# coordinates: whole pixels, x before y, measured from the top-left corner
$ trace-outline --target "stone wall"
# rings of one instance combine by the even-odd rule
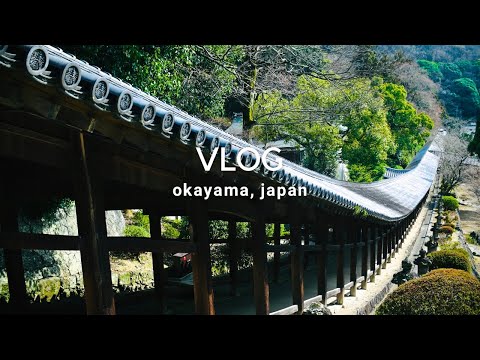
[[[39,250],[23,250],[22,255],[24,263],[27,292],[33,299],[50,301],[52,297],[63,293],[67,295],[83,293],[83,282],[80,253],[79,251]],[[78,233],[75,207],[73,204],[66,208],[57,210],[55,222],[49,226],[43,226],[41,221],[32,221],[19,217],[19,231],[25,232],[76,236]],[[121,211],[106,211],[107,236],[122,236],[125,226],[125,221]],[[6,275],[2,249],[0,249],[0,298],[8,298],[8,281]]]

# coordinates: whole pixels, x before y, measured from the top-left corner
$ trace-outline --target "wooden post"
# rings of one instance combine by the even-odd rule
[[[388,231],[385,226],[383,226],[381,227],[382,239],[382,248],[383,252],[382,259],[382,269],[386,269],[387,262],[388,256]]]
[[[334,233],[335,239],[339,247],[337,253],[337,288],[341,289],[337,296],[337,303],[341,305],[343,304],[344,298],[344,246],[345,242],[348,232],[340,222],[337,217],[335,224]]]
[[[402,234],[401,223],[395,225],[395,251],[397,254],[402,246]]]
[[[190,204],[191,208],[189,209],[190,221],[189,229],[190,233],[190,238],[197,246],[196,252],[192,254],[192,263],[194,290],[195,312],[200,315],[215,315],[214,304],[214,296],[211,275],[211,265],[210,252],[209,235],[208,212],[204,202],[199,199],[193,199]]]
[[[370,231],[367,223],[363,222],[361,226],[361,239],[364,244],[363,248],[362,249],[362,267],[361,272],[364,279],[361,284],[361,288],[365,290],[367,289],[368,277],[368,255],[370,246],[369,241],[370,240],[369,231]]]
[[[238,289],[238,269],[239,247],[239,243],[236,238],[236,220],[229,220],[228,225],[228,233],[229,255],[229,269],[231,284],[231,296],[239,296]]]
[[[26,287],[24,273],[24,268],[22,256],[22,250],[14,249],[4,249],[4,259],[6,271],[8,279],[9,293],[10,297],[9,302],[11,304],[14,311],[22,312],[26,310],[27,300]],[[4,190],[3,187],[0,191],[0,202],[1,206],[0,215],[0,231],[7,232],[18,232],[18,210],[11,200],[7,194],[3,194]]]
[[[154,284],[155,294],[160,306],[161,314],[164,310],[164,286],[166,278],[166,273],[164,269],[164,256],[163,252],[152,252],[153,273],[154,279]],[[150,233],[151,237],[157,239],[161,239],[162,236],[161,231],[161,216],[158,214],[149,214],[150,229]]]
[[[393,227],[389,227],[388,234],[388,245],[389,243],[388,250],[388,263],[391,263],[391,259],[395,257],[394,248],[395,248],[394,244],[395,240],[395,234],[394,229]]]
[[[357,220],[351,220],[350,223],[348,238],[349,236],[349,241],[352,245],[350,255],[350,281],[353,281],[353,285],[350,289],[350,296],[356,296],[357,290],[357,281],[356,283],[357,275],[357,250],[358,252],[357,244],[359,236],[359,232],[360,228],[359,228]]]
[[[369,279],[371,283],[375,282],[376,269],[376,264],[377,250],[376,250],[378,242],[377,240],[376,227],[373,225],[369,226],[368,227],[367,238],[370,243],[371,240],[370,247],[371,251],[370,256],[370,266],[372,273],[372,274]]]
[[[105,240],[107,236],[105,217],[103,182],[97,175],[98,169],[92,166],[91,158],[84,133],[80,131],[75,138],[75,160],[72,164],[74,177],[75,197],[78,231],[80,238],[80,248],[87,314],[115,315],[115,305],[111,279],[111,275],[109,255]]]
[[[396,250],[398,254],[399,250],[400,249],[402,248],[403,240],[403,230],[402,232],[403,221],[402,221],[398,224],[397,229],[397,245]]]
[[[266,239],[265,232],[265,223],[264,216],[262,211],[258,211],[255,222],[253,224],[253,236],[252,243],[253,261],[254,293],[256,309],[256,315],[268,315],[270,311],[269,305],[269,290],[267,266],[267,258],[265,248]]]
[[[298,211],[293,211],[289,218],[291,219],[290,226],[290,243],[296,247],[292,254],[291,261],[292,290],[293,304],[298,306],[298,314],[303,314],[304,296],[304,269],[303,265],[304,255],[303,247],[301,243],[300,225],[298,215]]]
[[[374,233],[376,244],[377,242],[377,264],[378,268],[376,272],[376,275],[381,275],[382,263],[383,245],[384,247],[383,238],[383,234],[382,230],[378,224],[377,226],[376,224]]]
[[[323,216],[323,217],[319,214],[317,214],[316,229],[317,245],[321,245],[321,251],[317,255],[318,276],[317,281],[317,294],[322,296],[322,303],[326,306],[327,282],[327,271],[328,249],[328,243],[330,235],[329,230],[329,225],[327,220],[327,216]]]
[[[280,251],[276,251],[274,252],[273,269],[273,281],[278,284],[280,269]],[[274,235],[273,233],[274,239],[274,245],[280,245],[280,230],[281,224],[277,222],[274,225]]]

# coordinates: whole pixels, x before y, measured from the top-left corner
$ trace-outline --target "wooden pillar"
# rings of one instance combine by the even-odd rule
[[[383,249],[382,258],[382,269],[386,269],[387,260],[389,256],[388,255],[388,231],[386,227],[384,226],[381,227],[382,241],[382,251]]]
[[[328,250],[328,244],[330,236],[329,229],[329,225],[326,216],[322,216],[321,214],[317,214],[316,229],[317,245],[321,245],[321,251],[317,255],[318,276],[317,279],[317,294],[322,296],[322,303],[326,306],[327,280],[327,272]]]
[[[300,223],[299,223],[297,214],[292,214],[290,217],[290,242],[295,248],[292,253],[291,260],[292,293],[293,304],[298,306],[298,314],[302,314],[304,301],[304,265],[303,267],[304,254],[303,247],[301,243]]]
[[[105,217],[105,212],[103,186],[103,181],[98,175],[99,171],[91,161],[92,155],[88,150],[88,144],[82,131],[74,137],[75,143],[75,156],[72,166],[74,175],[75,197],[78,231],[80,238],[80,248],[87,314],[115,315],[115,305],[111,279],[111,275],[109,255],[105,240],[107,236]]]
[[[280,269],[280,251],[275,250],[274,254],[273,267],[273,281],[278,284]],[[280,230],[281,224],[279,223],[275,223],[274,226],[274,235],[273,233],[274,239],[274,245],[280,245]]]
[[[364,278],[364,279],[361,284],[361,288],[363,289],[367,289],[368,275],[368,257],[370,245],[369,243],[370,237],[368,236],[370,231],[367,223],[363,222],[361,226],[361,240],[364,244],[362,248],[362,266],[361,273]]]
[[[390,263],[392,258],[393,260],[395,257],[395,250],[396,246],[395,243],[397,240],[396,232],[395,231],[395,227],[391,226],[393,227],[390,227],[390,253],[389,251],[390,257],[390,261],[389,261]]]
[[[356,283],[357,275],[357,252],[358,250],[357,245],[359,236],[360,228],[358,224],[357,220],[351,220],[350,224],[349,235],[348,233],[349,241],[352,245],[350,255],[350,281],[353,281],[353,285],[350,289],[350,296],[356,296],[357,288],[357,281]]]
[[[267,266],[267,255],[265,249],[266,238],[265,233],[265,221],[263,213],[258,211],[255,222],[253,224],[253,237],[252,241],[253,263],[254,287],[254,293],[256,309],[256,315],[268,315],[270,311],[269,305],[269,290]]]
[[[370,244],[370,250],[371,248],[370,257],[370,269],[372,272],[372,274],[369,279],[371,283],[375,282],[376,269],[375,271],[376,265],[376,261],[378,258],[377,246],[378,242],[376,230],[376,228],[373,224],[368,226],[367,238]]]
[[[228,233],[229,255],[229,269],[231,285],[231,296],[239,296],[238,289],[238,264],[240,252],[239,249],[239,242],[236,237],[236,220],[229,220],[228,225]]]
[[[375,225],[375,233],[374,231],[375,236],[375,240],[377,243],[377,264],[378,268],[376,272],[376,275],[381,275],[382,264],[383,248],[384,245],[383,240],[383,233],[381,228],[379,225]]]
[[[337,287],[340,291],[337,295],[337,303],[341,305],[343,304],[344,298],[344,246],[348,233],[347,229],[344,228],[339,221],[340,219],[337,218],[335,223],[334,234],[336,242],[339,245],[337,253]]]
[[[211,275],[211,266],[209,236],[208,211],[205,202],[199,199],[192,199],[190,205],[189,213],[190,219],[189,229],[190,233],[190,238],[196,245],[196,251],[192,255],[192,263],[194,290],[195,312],[200,315],[215,315],[214,304],[214,296]]]
[[[400,223],[395,226],[395,252],[398,253],[400,248],[401,248],[401,230]]]
[[[14,311],[23,312],[26,310],[27,300],[26,287],[24,273],[24,268],[22,256],[22,250],[12,249],[4,249],[4,259],[6,271],[8,279],[9,293],[10,297],[9,301]],[[18,233],[18,208],[8,200],[6,194],[5,195],[0,203],[1,204],[0,231],[5,232]]]
[[[158,300],[161,313],[163,313],[164,309],[164,286],[166,278],[166,273],[164,269],[164,256],[163,252],[152,252],[153,273],[154,279],[154,288],[156,297]],[[161,216],[158,214],[150,214],[149,217],[150,228],[150,232],[151,238],[160,240],[162,238],[161,229]]]

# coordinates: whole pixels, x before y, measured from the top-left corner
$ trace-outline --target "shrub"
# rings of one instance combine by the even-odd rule
[[[148,231],[144,228],[140,226],[134,225],[127,225],[124,230],[124,235],[128,237],[150,237],[150,235]]]
[[[452,234],[454,232],[454,228],[453,228],[449,226],[443,225],[445,226],[441,226],[441,228],[439,230],[440,233]]]
[[[451,250],[458,249],[460,244],[458,243],[460,242],[450,242],[451,238],[445,238],[449,241],[441,244],[441,250]]]
[[[452,196],[442,196],[442,199],[444,207],[447,210],[457,210],[459,206],[459,203],[457,199]]]
[[[451,223],[447,223],[443,224],[443,226],[447,226],[453,228],[457,227],[456,226],[456,225],[450,222]]]
[[[394,292],[389,295],[376,311],[376,315],[480,315],[480,282],[472,275],[462,270],[452,269],[438,269],[430,272],[420,278],[412,280],[399,286]]]
[[[427,255],[432,261],[431,269],[446,268],[450,268],[464,270],[470,272],[471,270],[471,265],[470,261],[469,256],[466,250],[461,248],[456,248],[458,249],[441,250],[433,252]]]
[[[180,235],[181,231],[180,231],[183,224],[181,220],[175,220],[164,217],[162,219],[162,235],[164,238],[171,239],[178,239]]]
[[[467,234],[465,236],[465,241],[470,244],[474,244],[473,245],[477,244],[476,240],[471,235]]]

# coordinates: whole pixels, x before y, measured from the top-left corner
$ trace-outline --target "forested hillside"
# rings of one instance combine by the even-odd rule
[[[435,124],[441,124],[442,109],[437,99],[439,84],[431,80],[414,61],[396,51],[380,52],[376,47],[363,45],[343,46],[223,45],[217,46],[184,45],[178,46],[64,46],[64,49],[151,94],[192,114],[223,128],[229,125],[234,112],[242,112],[244,120],[244,139],[266,142],[282,139],[292,141],[304,149],[303,166],[332,176],[340,160],[348,165],[351,180],[368,182],[380,179],[383,175],[385,166],[405,167],[424,144]]]
[[[392,54],[400,51],[407,57],[415,61],[428,75],[437,87],[438,97],[444,107],[443,124],[457,133],[460,128],[469,122],[477,120],[477,124],[475,136],[470,135],[465,137],[470,141],[469,151],[480,155],[480,132],[478,120],[480,116],[480,95],[479,91],[480,81],[480,46],[472,45],[468,46],[462,45],[421,45],[417,46],[380,46],[379,50],[387,54]]]

